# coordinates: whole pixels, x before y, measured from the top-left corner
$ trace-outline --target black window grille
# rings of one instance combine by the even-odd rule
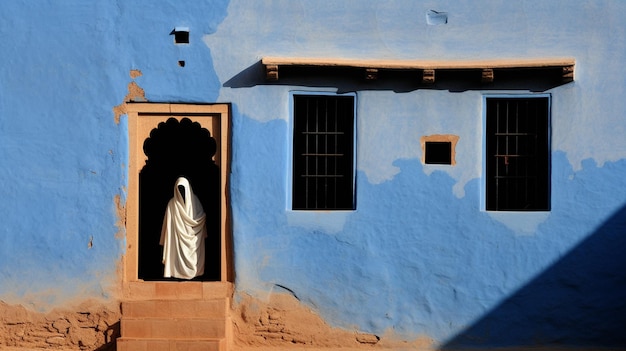
[[[294,95],[293,173],[292,209],[297,210],[351,210],[355,208],[354,191],[354,96],[302,95]]]
[[[486,98],[486,209],[494,211],[546,211],[550,209],[550,157],[549,134],[549,97],[534,97],[532,98]]]

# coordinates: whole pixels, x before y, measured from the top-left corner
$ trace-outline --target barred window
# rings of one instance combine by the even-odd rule
[[[293,110],[294,129],[293,139],[292,210],[355,210],[354,191],[354,96],[332,95],[293,95]]]
[[[550,156],[549,133],[549,97],[529,97],[527,98],[486,98],[486,209],[492,211],[546,211],[550,209]]]

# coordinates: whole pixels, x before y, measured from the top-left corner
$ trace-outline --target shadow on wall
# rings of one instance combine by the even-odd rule
[[[589,237],[578,245],[561,259],[467,329],[444,344],[440,349],[447,350],[482,347],[547,346],[563,346],[626,347],[626,205],[611,217]]]
[[[561,68],[541,68],[518,70],[499,70],[494,73],[495,77],[493,83],[481,83],[481,70],[455,71],[437,70],[435,84],[428,84],[422,83],[421,70],[387,70],[381,69],[376,80],[366,80],[364,70],[359,68],[299,66],[281,66],[278,73],[280,78],[276,81],[268,81],[265,77],[265,67],[258,61],[231,78],[223,84],[224,87],[237,88],[253,87],[259,85],[280,85],[318,87],[336,87],[339,93],[368,90],[390,90],[398,93],[415,91],[419,89],[446,90],[453,92],[461,92],[469,90],[517,90],[521,89],[539,92],[545,91],[564,84]]]
[[[117,339],[121,336],[120,331],[120,321],[108,327],[104,332],[105,334],[105,344],[94,350],[97,351],[116,351],[117,349],[116,345]]]

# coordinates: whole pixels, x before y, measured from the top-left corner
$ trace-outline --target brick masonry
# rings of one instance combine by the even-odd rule
[[[86,302],[71,310],[57,309],[43,313],[32,311],[20,305],[10,305],[0,302],[0,349],[7,347],[32,348],[43,348],[53,350],[114,350],[115,340],[119,335],[119,326],[120,314],[119,307],[92,302]]]

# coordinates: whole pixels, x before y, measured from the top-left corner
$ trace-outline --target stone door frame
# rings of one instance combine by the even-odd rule
[[[126,252],[123,259],[123,283],[141,281],[138,277],[139,219],[139,175],[147,159],[143,151],[143,143],[153,129],[157,128],[158,124],[172,117],[177,119],[188,118],[194,122],[200,123],[204,128],[208,129],[217,142],[217,148],[214,160],[220,171],[220,198],[221,216],[220,220],[221,264],[220,282],[233,282],[234,276],[232,261],[232,244],[230,222],[230,210],[227,185],[230,172],[230,133],[231,105],[227,103],[201,104],[146,103],[130,103],[125,104],[128,118],[129,155],[128,176],[128,184],[126,204]]]

